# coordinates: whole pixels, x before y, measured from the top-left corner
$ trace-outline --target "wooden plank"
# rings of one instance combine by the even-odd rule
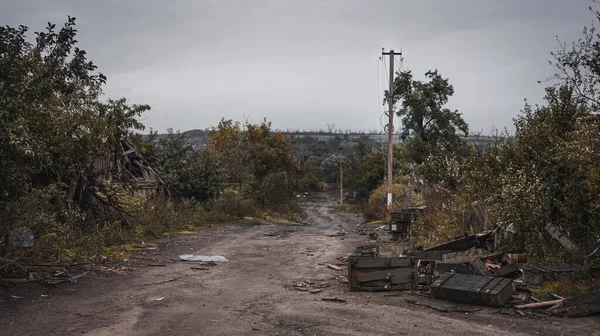
[[[480,258],[485,257],[490,255],[489,251],[481,249],[472,248],[466,251],[454,252],[442,254],[442,262],[447,263],[452,263],[456,264],[461,263],[469,263],[475,258]]]
[[[470,263],[477,272],[480,275],[487,276],[487,277],[491,276],[484,263],[478,258],[474,258]]]
[[[389,267],[391,268],[404,267],[412,267],[414,264],[412,258],[401,258],[397,257],[399,258],[390,258],[389,261]]]
[[[563,247],[571,252],[575,252],[579,251],[579,247],[570,239],[558,228],[550,223],[547,223],[547,224],[545,228],[547,232],[563,246]]]

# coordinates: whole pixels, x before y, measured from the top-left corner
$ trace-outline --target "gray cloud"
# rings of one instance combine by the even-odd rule
[[[403,50],[404,64],[418,76],[435,67],[454,84],[456,92],[448,107],[461,110],[474,131],[508,127],[523,105],[523,98],[541,104],[545,86],[535,82],[551,75],[553,70],[547,63],[549,52],[557,49],[556,35],[566,42],[579,38],[582,27],[592,22],[593,17],[587,8],[592,1],[584,0],[426,1],[363,1],[359,0],[297,1],[197,1],[193,0],[167,1],[128,0],[123,1],[30,0],[0,4],[0,21],[11,26],[25,24],[35,31],[42,30],[47,21],[62,23],[68,14],[77,17],[80,44],[108,78],[105,94],[114,98],[125,96],[135,103],[149,103],[154,109],[146,114],[145,124],[159,130],[169,127],[184,130],[215,125],[221,116],[240,120],[245,116],[256,123],[265,116],[279,128],[324,128],[328,122],[340,127],[356,129],[380,129],[382,87],[387,81],[377,60],[383,47]]]

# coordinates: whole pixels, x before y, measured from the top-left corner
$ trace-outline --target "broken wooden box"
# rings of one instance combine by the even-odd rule
[[[371,244],[369,245],[358,246],[355,250],[349,257],[379,257],[380,247],[378,244]]]
[[[515,291],[515,286],[512,280],[503,278],[495,278],[477,275],[460,274],[452,273],[445,273],[440,278],[430,285],[431,293],[434,298],[443,299],[451,301],[492,306],[501,307],[512,296]]]
[[[370,290],[374,291],[381,290],[410,290],[413,288],[414,276],[414,260],[410,257],[362,257],[350,256],[348,260],[348,276],[349,288],[352,290]]]

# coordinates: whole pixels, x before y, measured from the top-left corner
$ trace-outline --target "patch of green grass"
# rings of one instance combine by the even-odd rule
[[[588,282],[565,279],[566,280],[562,280],[549,282],[544,283],[542,287],[532,290],[533,294],[537,296],[545,296],[550,294],[554,294],[565,297],[586,293],[591,291],[593,286]]]

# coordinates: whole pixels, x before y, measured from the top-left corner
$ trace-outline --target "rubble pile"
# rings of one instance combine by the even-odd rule
[[[403,256],[393,257],[381,256],[379,245],[359,246],[354,253],[348,256],[348,282],[350,290],[384,291],[393,290],[408,290],[442,300],[503,308],[502,313],[514,314],[525,316],[538,314],[571,317],[585,316],[600,313],[600,293],[591,293],[567,298],[552,294],[545,297],[535,297],[531,289],[540,288],[545,281],[554,281],[571,278],[577,269],[571,265],[547,267],[527,267],[527,255],[495,252],[498,241],[498,228],[474,235],[466,235],[431,248],[405,252]]]

